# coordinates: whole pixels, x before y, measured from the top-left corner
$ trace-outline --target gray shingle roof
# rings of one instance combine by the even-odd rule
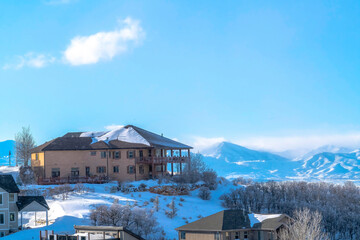
[[[248,214],[242,210],[224,210],[219,212],[182,226],[175,230],[182,231],[220,231],[240,229],[258,229],[275,230],[280,227],[283,223],[281,221],[286,215],[283,214],[279,217],[275,218],[267,219],[260,223],[256,223],[252,228]]]
[[[160,148],[187,149],[191,149],[192,147],[159,135],[131,125],[127,125],[125,128],[131,127],[141,135],[145,139],[150,143],[150,146],[144,144],[136,143],[132,143],[116,140],[109,141],[108,143],[100,141],[93,143],[92,137],[79,137],[83,132],[70,132],[66,134],[62,137],[57,138],[37,147],[31,150],[34,152],[49,151],[66,150],[91,150],[114,149],[127,149],[131,148],[135,149],[140,148]]]
[[[45,208],[49,210],[50,209],[44,197],[42,196],[18,196],[17,206],[19,211],[20,211],[30,204],[35,201],[36,202],[43,206]]]
[[[4,174],[0,175],[0,187],[9,193],[19,193],[20,191],[12,175],[8,174]]]

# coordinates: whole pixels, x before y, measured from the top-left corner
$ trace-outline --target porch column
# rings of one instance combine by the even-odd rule
[[[23,230],[23,212],[21,210],[20,214],[21,212],[21,230]]]
[[[48,226],[48,210],[46,210],[46,226]]]
[[[35,210],[35,226],[37,226],[37,212]]]

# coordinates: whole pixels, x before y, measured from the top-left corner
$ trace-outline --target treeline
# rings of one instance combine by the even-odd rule
[[[323,217],[323,225],[325,230],[331,239],[352,239],[350,240],[360,239],[360,188],[350,181],[342,185],[320,182],[316,183],[302,182],[271,182],[262,183],[248,182],[246,187],[240,187],[228,193],[221,196],[222,204],[225,208],[236,209],[243,209],[258,213],[284,213],[291,216],[297,210],[306,208],[321,213]],[[237,183],[240,181],[233,181]]]

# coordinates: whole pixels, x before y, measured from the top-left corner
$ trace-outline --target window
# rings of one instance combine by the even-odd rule
[[[239,232],[236,232],[235,234],[235,238],[236,240],[240,239],[240,235]]]
[[[85,169],[86,177],[90,177],[90,167],[85,167]]]
[[[54,179],[55,178],[60,176],[60,168],[52,168],[52,172],[51,175]]]
[[[106,158],[106,151],[102,151],[101,154],[101,158]]]
[[[128,151],[128,158],[134,158],[135,154],[134,151]]]
[[[127,173],[130,174],[134,174],[135,172],[135,168],[132,164],[131,166],[128,166],[127,169]]]
[[[143,150],[140,150],[139,153],[139,157],[141,157],[142,159],[143,155]]]
[[[121,158],[121,156],[120,151],[115,151],[114,154],[114,158],[117,159]]]
[[[219,233],[215,233],[214,236],[214,240],[220,240],[220,234]]]
[[[72,177],[76,177],[79,176],[79,168],[71,168],[71,175]]]
[[[3,194],[0,194],[0,204],[3,204]]]
[[[115,173],[119,173],[119,166],[113,166],[113,172]]]
[[[15,220],[15,213],[13,212],[11,212],[9,216],[10,222],[14,222]]]
[[[81,240],[86,240],[86,237],[85,236],[81,236]]]
[[[92,156],[96,156],[96,151],[91,151],[90,155]]]
[[[182,230],[181,235],[181,239],[186,239],[186,232],[183,232]]]
[[[244,233],[244,239],[247,239],[248,237],[248,232],[246,230]]]
[[[39,160],[39,155],[40,154],[36,153],[36,160]]]
[[[157,165],[156,168],[156,172],[162,172],[162,165]]]
[[[5,236],[5,232],[0,232],[0,237],[4,237]]]
[[[0,223],[1,225],[5,224],[5,213],[0,213]]]
[[[97,169],[97,173],[106,173],[106,167],[104,166],[98,166]]]
[[[144,174],[144,166],[143,165],[139,165],[139,172],[140,174]]]
[[[149,149],[148,152],[148,157],[151,157],[152,156],[151,149]]]
[[[11,202],[15,202],[15,194],[13,193],[9,193],[9,201]]]

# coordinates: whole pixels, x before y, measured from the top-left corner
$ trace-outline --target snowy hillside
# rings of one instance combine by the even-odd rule
[[[60,195],[57,200],[47,199],[50,209],[49,214],[50,224],[48,227],[40,226],[34,229],[35,219],[33,212],[26,215],[26,226],[33,228],[28,230],[21,231],[3,238],[5,240],[38,239],[39,234],[39,230],[53,230],[57,233],[74,233],[73,225],[85,225],[90,224],[89,216],[90,212],[89,210],[100,204],[111,205],[115,199],[119,200],[119,204],[124,205],[128,204],[133,205],[134,203],[141,208],[153,209],[153,204],[149,199],[159,196],[160,210],[154,214],[166,233],[166,238],[177,239],[177,233],[174,229],[186,224],[186,221],[192,222],[202,217],[207,216],[222,210],[219,198],[222,194],[227,192],[236,186],[229,183],[219,185],[218,189],[210,192],[212,196],[211,200],[201,200],[198,196],[198,190],[193,191],[187,196],[165,196],[147,192],[124,193],[120,192],[110,193],[111,187],[118,185],[115,182],[106,184],[85,184],[86,187],[93,188],[95,192],[80,193],[71,193],[68,200],[62,200]],[[172,201],[175,198],[176,207],[179,209],[178,215],[171,219],[166,216],[164,211],[168,209],[166,205]],[[157,181],[150,180],[144,181],[131,182],[137,188],[142,182],[149,187],[158,185]],[[56,186],[27,186],[31,188],[43,189]],[[46,215],[38,212],[36,218],[44,220]]]
[[[221,143],[206,149],[201,152],[204,156],[204,160],[208,166],[212,168],[220,175],[228,178],[232,178],[240,176],[260,180],[267,180],[271,179],[276,180],[283,180],[294,175],[294,169],[300,166],[300,164],[278,155],[267,152],[253,150],[228,142],[223,142]]]
[[[314,155],[308,158],[303,160],[303,164],[301,168],[297,169],[299,177],[306,179],[333,180],[360,180],[360,151],[359,150],[348,153],[337,153],[325,152]]]

